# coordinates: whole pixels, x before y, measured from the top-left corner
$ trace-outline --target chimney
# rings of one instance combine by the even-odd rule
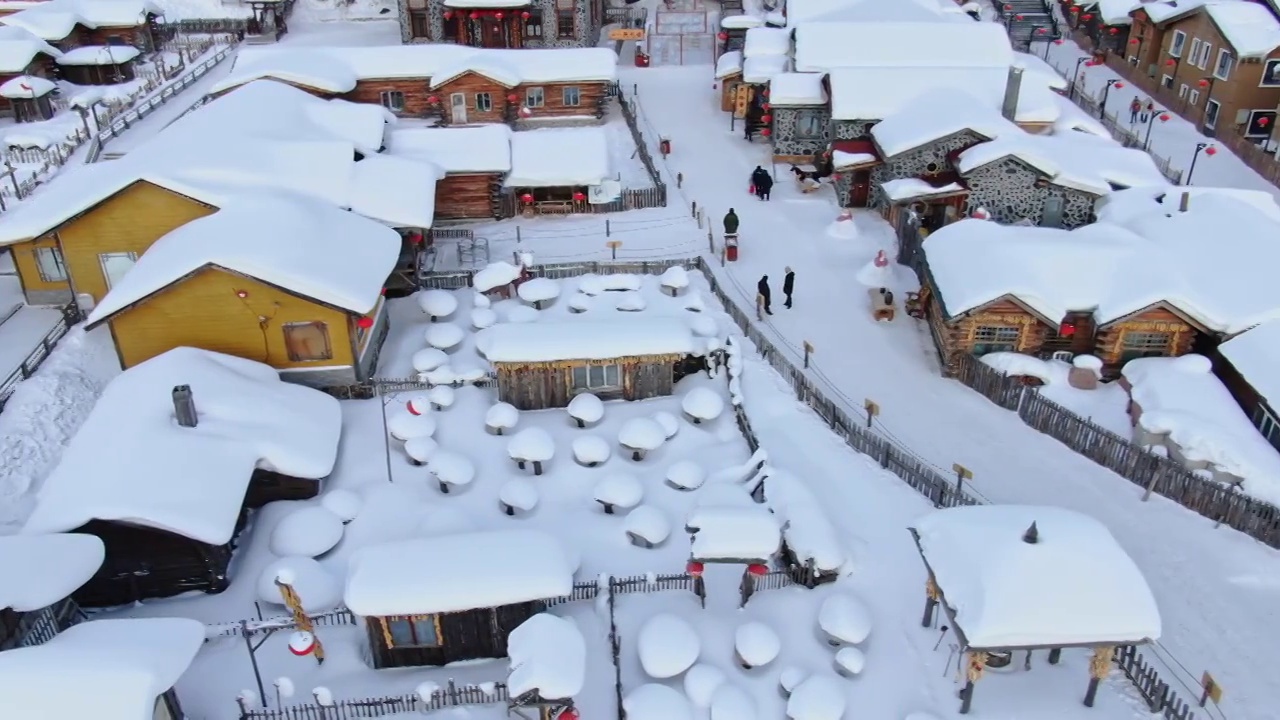
[[[1007,83],[1002,108],[1002,115],[1011,122],[1015,120],[1023,73],[1023,68],[1012,66],[1009,69]]]
[[[1181,195],[1179,210],[1181,212],[1187,212],[1188,208],[1189,208],[1190,194],[1188,191],[1184,191]]]
[[[197,426],[198,419],[191,389],[189,385],[180,385],[173,388],[172,395],[176,419],[179,426],[193,428]]]
[[[1038,529],[1036,523],[1033,521],[1022,537],[1022,542],[1029,544],[1038,544]]]

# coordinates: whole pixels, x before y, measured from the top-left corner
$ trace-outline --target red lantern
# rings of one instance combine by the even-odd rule
[[[1215,146],[1210,146],[1204,150],[1204,151],[1207,156],[1212,156],[1216,154],[1217,151]]]
[[[1119,28],[1115,27],[1111,27],[1108,32],[1112,35],[1117,35],[1119,32]]]
[[[1024,16],[1020,14],[1015,16],[1015,20],[1021,21],[1024,20]]]
[[[579,720],[578,712],[573,708],[566,708],[557,716],[556,720]]]
[[[507,96],[508,102],[513,103],[517,103],[519,100],[519,95],[512,93]]]
[[[1076,327],[1074,323],[1065,321],[1060,324],[1058,332],[1059,336],[1064,337],[1073,337],[1076,331]]]
[[[1094,16],[1090,13],[1091,14],[1086,14],[1082,16],[1082,20],[1088,22],[1086,21],[1091,21],[1093,17]]]
[[[1006,11],[1012,11],[1013,8],[1012,5],[1006,4],[1002,8]]]
[[[768,567],[762,564],[752,564],[747,567],[747,572],[752,575],[758,577],[764,576],[768,574]]]
[[[1166,66],[1172,67],[1176,65],[1176,59],[1172,58],[1171,58],[1165,61]]]
[[[1265,127],[1269,124],[1270,120],[1268,117],[1263,116],[1257,120],[1257,124],[1261,127]]]
[[[311,654],[314,650],[316,646],[316,639],[312,633],[303,631],[299,631],[292,634],[288,643],[289,649],[295,656],[305,656]]]
[[[1206,79],[1202,79],[1197,82],[1198,86],[1202,88],[1208,86],[1210,81]]]
[[[236,291],[236,296],[241,299],[246,299],[249,295],[247,291],[243,290]]]
[[[839,173],[834,173],[832,176],[833,180],[838,181],[842,179],[842,175]]]
[[[770,90],[766,88],[766,89],[763,90],[762,95],[763,97],[768,98],[770,95]]]
[[[361,329],[367,330],[374,326],[374,321],[372,317],[365,316],[357,319],[357,327]]]
[[[768,103],[763,103],[762,106],[762,110],[767,112],[770,108],[770,104]]]
[[[526,204],[532,204],[534,200],[533,194],[528,193],[524,193],[521,197],[522,202]]]
[[[1075,7],[1074,6],[1070,8],[1070,12],[1075,13],[1079,13],[1080,9],[1077,7]]]
[[[1122,82],[1115,82],[1114,87],[1118,89],[1122,89],[1124,87],[1124,83]]]
[[[705,567],[703,563],[698,561],[691,561],[687,563],[686,569],[686,573],[694,577],[699,577],[703,574]]]
[[[1093,67],[1097,65],[1098,63],[1094,60],[1090,59],[1092,60],[1088,60],[1083,64],[1087,67]]]
[[[521,13],[521,15],[522,19],[527,20],[531,18],[531,13],[527,11],[525,11]]]
[[[469,16],[472,21],[477,20],[480,18],[480,14],[478,12],[472,11]]]
[[[501,21],[504,19],[504,13],[500,12],[495,12],[494,16],[496,20]]]
[[[1044,34],[1047,32],[1047,28],[1036,28],[1035,33],[1038,34]]]
[[[1160,114],[1159,118],[1161,122],[1165,122],[1169,121],[1170,117],[1168,114]]]
[[[767,137],[771,135],[771,131],[769,128],[765,128],[761,130],[761,135],[765,137]]]
[[[770,123],[772,119],[772,115],[766,114],[761,117],[761,121],[765,123]]]
[[[726,41],[728,38],[728,34],[725,32],[721,32],[717,34],[717,38],[721,41]]]
[[[1056,45],[1060,45],[1064,44],[1065,41],[1063,39],[1059,38],[1060,39],[1056,39],[1052,42]]]
[[[422,414],[421,411],[416,408],[413,400],[409,400],[411,401],[406,402],[406,408],[410,415],[418,416]]]
[[[385,287],[380,289],[380,296],[385,298],[387,290]]]
[[[439,97],[434,95],[432,95],[428,97],[428,102],[431,104],[435,104],[439,102]]]
[[[444,19],[448,20],[452,18],[454,13],[450,10],[446,10],[443,14]]]
[[[573,200],[576,202],[582,202],[586,200],[586,195],[579,191],[573,193]]]
[[[1129,40],[1129,44],[1136,45],[1141,41],[1137,38],[1133,38]]]

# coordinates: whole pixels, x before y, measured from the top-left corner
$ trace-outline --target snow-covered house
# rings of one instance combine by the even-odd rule
[[[738,49],[722,53],[717,59],[714,77],[720,85],[721,93],[720,98],[721,110],[725,112],[734,112],[736,107],[739,89],[743,84],[742,80],[744,59],[742,51]]]
[[[508,655],[508,637],[523,623],[544,609],[544,601],[570,595],[577,568],[554,537],[533,530],[507,530],[458,534],[391,542],[362,548],[352,557],[344,595],[346,606],[365,622],[374,668],[437,665],[480,658],[500,658]]]
[[[549,613],[539,613],[530,617],[513,630],[508,637],[508,652],[511,667],[507,682],[512,708],[525,707],[537,708],[540,718],[562,718],[564,711],[574,707],[574,697],[584,689],[587,659],[585,638],[573,619],[554,616]],[[525,717],[517,708],[513,714]]]
[[[57,110],[53,102],[58,85],[44,77],[31,75],[18,75],[0,84],[0,98],[3,102],[3,110],[7,110],[17,123],[30,122],[40,122],[52,119]]]
[[[0,18],[0,24],[23,29],[64,51],[87,47],[133,47],[143,52],[154,51],[160,42],[157,20],[163,15],[163,8],[150,0],[47,0],[15,13]]]
[[[398,0],[399,18],[402,42],[452,44],[482,48],[593,48],[599,44],[602,28],[606,25],[620,22],[631,28],[643,15],[629,9],[623,10],[600,0]]]
[[[544,120],[596,122],[602,118],[609,90],[617,78],[617,55],[609,48],[514,50],[482,50],[449,44],[343,48],[259,48],[242,51],[230,75],[211,86],[211,93],[218,94],[259,79],[273,78],[325,98],[340,98],[359,103],[378,104],[398,116],[437,117],[450,126],[493,122],[527,126]]]
[[[1214,361],[1214,370],[1236,399],[1263,437],[1280,450],[1280,396],[1280,320],[1270,320],[1228,340],[1219,345]]]
[[[47,535],[17,535],[0,537],[0,574],[5,580],[0,590],[0,650],[35,645],[48,641],[58,633],[81,621],[85,617],[77,604],[70,596],[97,572],[105,558],[102,540],[89,535],[75,534],[51,534]]]
[[[821,73],[779,73],[770,80],[767,97],[768,108],[763,120],[769,125],[775,160],[787,162],[807,162],[825,150],[830,145],[829,124],[825,119],[828,100]]]
[[[392,131],[388,141],[388,152],[393,155],[425,161],[442,169],[445,175],[435,187],[435,217],[441,219],[464,219],[499,218],[504,216],[501,194],[503,181],[512,168],[510,129],[501,125],[483,125],[463,128],[410,128]]]
[[[1003,505],[955,507],[935,511],[919,519],[910,529],[927,571],[924,627],[932,627],[939,606],[962,654],[961,714],[969,712],[975,688],[987,667],[1009,666],[1014,652],[1026,652],[1028,665],[1035,651],[1048,650],[1047,663],[1057,665],[1064,650],[1092,649],[1085,705],[1092,706],[1100,682],[1110,673],[1115,647],[1146,644],[1158,640],[1163,628],[1155,598],[1140,570],[1103,524],[1083,514],[1054,507]]]
[[[590,392],[604,399],[638,400],[672,394],[678,368],[689,355],[701,355],[702,347],[686,324],[678,319],[629,319],[622,317],[613,322],[569,321],[554,323],[502,324],[482,331],[477,339],[477,347],[493,366],[497,376],[498,398],[521,409],[540,409],[567,406],[576,393]]]
[[[80,46],[65,51],[57,61],[62,79],[78,85],[109,85],[125,83],[134,80],[136,76],[135,64],[142,53],[138,48],[126,45],[105,45],[101,46]]]
[[[113,285],[87,318],[87,330],[107,323],[122,367],[128,369],[177,347],[203,348],[261,362],[278,370],[284,379],[316,387],[348,386],[371,378],[389,323],[382,294],[399,258],[400,235],[386,226],[316,200],[279,192],[234,197],[215,213],[192,221],[160,237]]]
[[[99,537],[105,545],[105,562],[96,575],[72,595],[85,607],[103,607],[194,591],[217,592],[227,589],[234,541],[247,522],[249,511],[274,500],[312,498],[335,464],[342,422],[339,401],[319,391],[281,381],[277,372],[265,364],[204,350],[177,348],[123,372],[109,383],[40,490],[35,507],[21,531],[26,535],[74,531]]]
[[[1063,9],[1064,15],[1069,16],[1071,23],[1076,31],[1087,36],[1092,44],[1094,51],[1100,53],[1107,52],[1126,57],[1135,53],[1137,43],[1129,43],[1132,19],[1130,15],[1136,9],[1150,0],[1083,0]],[[1204,4],[1196,1],[1195,5]]]
[[[47,119],[52,116],[52,112],[25,113],[20,109],[21,101],[46,96],[51,89],[42,93],[29,78],[38,78],[47,82],[54,74],[55,61],[62,55],[61,51],[22,28],[0,25],[0,115],[12,115],[17,122],[32,121],[36,117]]]
[[[4,697],[6,715],[16,718],[98,718],[116,720],[173,720],[185,717],[174,686],[190,666],[205,641],[205,628],[200,622],[186,618],[147,618],[143,619],[107,619],[81,623],[43,645],[0,652],[0,693]]]
[[[608,135],[603,128],[547,128],[512,134],[511,140],[511,170],[503,184],[511,202],[517,203],[523,212],[559,214],[583,212],[586,208],[590,190],[613,177]]]

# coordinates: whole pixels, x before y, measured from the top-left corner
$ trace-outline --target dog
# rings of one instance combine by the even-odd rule
[[[807,171],[802,169],[795,165],[791,165],[790,169],[798,183],[803,183],[807,180],[812,179],[816,181],[819,179],[815,171]]]

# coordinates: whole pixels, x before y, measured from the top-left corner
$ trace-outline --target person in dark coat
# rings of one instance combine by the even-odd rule
[[[759,297],[762,301],[764,312],[772,316],[771,307],[771,293],[768,281],[768,276],[766,275],[759,280],[757,288]]]
[[[724,231],[726,236],[731,235],[736,235],[738,231],[740,221],[733,208],[732,207],[724,217],[723,221]]]
[[[762,185],[758,186],[761,199],[766,201],[770,199],[771,189],[774,183],[772,176],[766,171],[762,171],[761,181]]]
[[[792,295],[794,287],[794,279],[795,275],[792,269],[789,266],[785,268],[783,287],[785,298],[784,306],[789,309],[792,308]]]
[[[771,184],[772,179],[767,172],[761,166],[757,166],[753,171],[751,175],[751,186],[756,196],[761,200],[765,199],[767,183]]]

